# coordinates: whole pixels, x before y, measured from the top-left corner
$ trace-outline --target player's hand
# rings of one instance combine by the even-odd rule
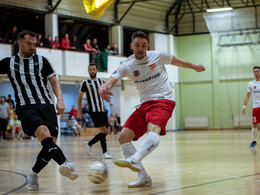
[[[242,114],[246,115],[245,114],[245,112],[246,108],[244,106],[242,109]]]
[[[113,105],[112,101],[109,101],[109,104],[111,108]]]
[[[204,66],[201,64],[197,65],[194,67],[194,69],[197,73],[198,72],[202,72],[206,70]]]
[[[111,91],[107,89],[106,86],[101,86],[98,91],[100,96],[102,96],[100,97],[108,102],[110,101],[111,97],[109,97],[114,95],[112,94],[114,93],[110,92]]]
[[[56,110],[57,108],[57,115],[59,115],[63,113],[65,109],[65,105],[64,104],[63,99],[57,99]]]

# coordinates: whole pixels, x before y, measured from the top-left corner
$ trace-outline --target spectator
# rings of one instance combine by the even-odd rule
[[[93,48],[92,47],[90,41],[90,39],[86,39],[86,43],[85,41],[84,47],[85,51],[94,52],[95,52],[97,51]]]
[[[12,97],[10,93],[8,96],[8,99],[5,101],[10,104],[8,105],[12,104],[13,106],[13,108],[15,108],[15,104],[13,100],[12,101]]]
[[[118,55],[118,47],[116,43],[114,43],[113,46],[112,51],[113,51],[112,55]]]
[[[120,125],[117,123],[117,120],[113,113],[111,113],[108,119],[110,128],[110,133],[112,133],[116,134],[117,132],[117,131],[116,127]],[[114,131],[115,128],[116,131]]]
[[[8,31],[5,37],[5,39],[7,42],[15,45],[17,42],[18,34],[17,30],[17,26],[13,26],[12,29],[12,31]]]
[[[77,37],[78,36],[74,35],[72,40],[70,44],[71,49],[75,50],[79,50],[79,40],[78,42]]]
[[[80,133],[80,127],[81,129],[80,124],[79,126],[76,120],[74,115],[72,115],[69,120],[68,123],[68,127],[73,129],[73,131],[75,134],[76,135],[80,135],[79,131]]]
[[[70,49],[70,44],[69,35],[66,33],[63,38],[61,44],[62,49]]]
[[[3,34],[1,30],[0,32],[0,43],[4,43],[5,41],[4,37],[3,39]]]
[[[58,36],[55,36],[55,40],[51,42],[51,45],[53,49],[60,49],[60,45],[59,38]]]
[[[87,104],[86,103],[82,109],[82,127],[94,127],[94,124],[89,114],[89,109]]]
[[[113,54],[113,50],[111,49],[110,45],[107,45],[107,46],[104,51],[108,53],[109,54]]]
[[[20,134],[23,134],[21,133],[20,132],[21,130],[22,132],[21,122],[22,121],[18,120],[18,116],[16,115],[14,115],[14,118],[10,120],[9,119],[8,129],[7,127],[8,131],[10,131],[12,134],[12,139],[16,140],[14,139],[16,139],[15,136],[16,132],[17,134],[19,133],[19,137],[19,139],[21,135]]]
[[[43,46],[48,48],[52,48],[51,44],[52,40],[52,39],[51,35],[48,35],[47,38],[44,43]]]
[[[2,130],[3,134],[2,132],[3,138],[3,140],[6,140],[6,131],[8,123],[9,109],[9,104],[5,102],[5,96],[1,96],[0,103],[0,133]]]
[[[119,132],[120,130],[121,132],[122,126],[121,125],[121,121],[120,117],[118,113],[117,114],[116,112],[115,117],[117,120],[118,128],[117,126]]]
[[[93,47],[96,51],[96,53],[100,53],[100,51],[99,46],[97,42],[97,38],[93,38],[92,45],[91,43],[92,49]]]
[[[79,120],[77,108],[76,110],[75,105],[72,105],[72,107],[69,113],[70,115],[70,119],[72,115],[73,116],[78,120]]]
[[[12,103],[10,103],[9,106],[9,118],[10,120],[14,119],[15,114],[15,110]]]
[[[36,46],[39,47],[43,47],[43,41],[42,34],[38,34]]]

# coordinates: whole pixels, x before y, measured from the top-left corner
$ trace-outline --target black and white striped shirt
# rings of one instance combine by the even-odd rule
[[[89,106],[89,111],[92,112],[106,112],[105,105],[104,106],[104,101],[100,96],[98,92],[99,87],[105,82],[102,79],[98,78],[96,80],[92,80],[90,79],[84,80],[82,84],[81,85],[80,91],[82,92],[86,92],[88,104]]]
[[[9,80],[10,80],[14,90],[16,103],[19,106],[34,104],[53,104],[48,90],[46,86],[47,84],[47,79],[51,77],[56,74],[48,60],[45,57],[35,54],[28,58],[24,58],[18,54],[10,58],[5,58],[0,61],[0,74],[8,74]]]

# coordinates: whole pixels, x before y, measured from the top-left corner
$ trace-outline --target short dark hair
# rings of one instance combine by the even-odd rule
[[[259,66],[255,66],[254,65],[253,70],[258,69],[260,69],[260,67]]]
[[[35,37],[38,35],[36,33],[30,30],[25,30],[21,31],[18,35],[18,40],[19,40],[23,39],[26,35],[30,35],[31,37]]]
[[[4,96],[2,96],[0,97],[6,99],[6,97]]]
[[[133,33],[131,38],[132,42],[136,37],[141,38],[145,38],[149,43],[149,39],[148,34],[145,33],[141,31],[137,31]]]
[[[96,66],[96,68],[98,68],[96,63],[92,63],[88,65],[91,66]]]

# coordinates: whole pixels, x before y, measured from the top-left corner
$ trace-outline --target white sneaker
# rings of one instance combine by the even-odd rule
[[[106,152],[102,154],[102,158],[105,159],[112,159],[112,156],[107,152]]]
[[[92,155],[91,146],[90,147],[88,143],[90,142],[86,141],[85,141],[87,152],[90,157]]]
[[[120,167],[127,167],[133,171],[135,172],[139,172],[141,170],[142,166],[139,162],[134,162],[131,158],[128,158],[124,159],[120,159],[113,161],[114,164]]]
[[[28,184],[28,189],[29,191],[33,191],[38,190],[39,187],[38,182],[38,175],[35,173],[31,173],[27,176]]]
[[[61,165],[60,166],[59,171],[61,175],[67,177],[72,180],[74,180],[78,178],[78,175],[74,168],[72,164],[66,161]]]
[[[146,177],[143,175],[139,175],[137,179],[135,181],[128,183],[128,188],[144,187],[148,187],[152,186],[152,181],[150,177]]]

